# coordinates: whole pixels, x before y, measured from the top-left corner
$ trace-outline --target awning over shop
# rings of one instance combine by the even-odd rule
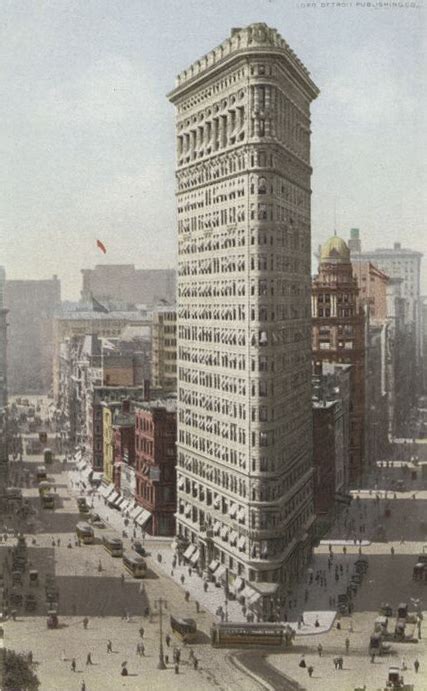
[[[215,572],[215,578],[218,579],[222,578],[226,573],[226,568],[225,566],[221,564]]]
[[[208,567],[211,572],[214,573],[217,568],[218,570],[219,565],[220,565],[218,561],[216,560],[212,560],[209,565],[209,567]]]
[[[120,507],[122,512],[129,512],[131,509],[133,505],[133,503],[128,500],[125,500],[121,505]]]
[[[99,493],[100,493],[102,497],[106,498],[108,495],[112,490],[113,489],[111,485],[102,485],[99,489]]]
[[[102,480],[103,476],[103,472],[93,471],[92,474],[92,478],[91,478],[93,482],[98,482]]]
[[[108,502],[116,504],[117,502],[117,501],[120,497],[119,493],[115,490],[108,495]]]
[[[190,559],[190,558],[192,555],[197,549],[196,545],[191,544],[186,550],[183,555],[185,559]]]
[[[233,585],[234,591],[237,593],[243,588],[244,584],[243,580],[239,576],[235,578]]]
[[[137,517],[135,521],[140,527],[144,527],[145,525],[151,517],[151,513],[147,510],[143,509],[142,513]]]
[[[142,507],[138,506],[133,508],[132,509],[129,515],[132,520],[136,520],[137,517],[141,514],[143,510]]]
[[[255,592],[249,585],[245,585],[244,589],[241,591],[240,595],[243,596],[247,601],[251,600],[249,599],[254,596]]]
[[[262,596],[261,594],[255,591],[252,592],[254,593],[250,596],[248,601],[250,605],[254,604],[260,600]]]
[[[192,565],[195,566],[197,565],[199,559],[200,553],[200,552],[197,548],[196,550],[192,555],[189,560]]]

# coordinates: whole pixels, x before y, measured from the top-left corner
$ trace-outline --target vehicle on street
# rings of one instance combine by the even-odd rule
[[[44,453],[44,460],[45,464],[50,464],[53,462],[54,458],[54,456],[52,450],[49,448],[45,448]]]
[[[395,627],[394,635],[394,639],[397,640],[404,640],[405,636],[406,619],[401,618],[403,619],[397,619]]]
[[[104,536],[102,541],[104,548],[112,557],[123,557],[123,543],[121,539],[114,537]]]
[[[52,609],[48,611],[47,624],[47,628],[54,629],[58,628],[58,618],[57,611],[53,609]]]
[[[44,481],[48,480],[47,479],[47,473],[46,468],[43,464],[43,466],[38,466],[37,469],[36,474],[36,478],[37,482]]]
[[[368,651],[370,655],[374,654],[377,655],[381,655],[387,653],[390,649],[390,645],[383,643],[383,635],[379,632],[371,634],[370,638]]]
[[[147,566],[145,561],[140,555],[129,553],[123,554],[123,564],[128,573],[135,578],[144,578],[147,573]]]
[[[421,582],[425,584],[427,583],[427,563],[418,562],[414,567],[413,570],[413,580]]]
[[[383,616],[390,617],[394,616],[393,615],[393,611],[391,606],[387,603],[382,603],[379,610],[379,614]]]
[[[384,616],[379,616],[381,617],[377,617],[374,623],[374,631],[380,633],[384,635],[387,633],[388,627],[388,618]]]
[[[87,514],[91,511],[90,510],[85,497],[78,497],[77,499],[77,503],[78,509],[80,514]]]
[[[397,619],[403,619],[406,621],[408,614],[408,605],[405,603],[400,603],[397,608]]]
[[[138,541],[134,541],[133,546],[134,551],[139,555],[142,556],[146,556],[146,551],[141,542]]]
[[[172,631],[178,638],[186,643],[194,641],[197,637],[197,626],[195,620],[188,618],[178,618],[171,615],[170,618],[170,626]]]
[[[52,509],[52,511],[55,507],[55,493],[51,493],[47,492],[49,493],[42,493],[41,498],[42,508],[47,509]]]
[[[293,631],[290,627],[279,624],[271,623],[243,623],[219,622],[212,625],[211,630],[211,643],[212,647],[255,646],[259,647],[262,646],[274,647],[290,645],[294,635]]]
[[[79,522],[76,526],[76,533],[78,538],[85,544],[94,544],[94,531],[92,527],[88,523],[84,522]]]

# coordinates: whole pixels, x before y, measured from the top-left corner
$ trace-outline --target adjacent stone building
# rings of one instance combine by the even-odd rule
[[[319,93],[305,67],[278,32],[264,24],[254,24],[243,29],[232,29],[231,36],[180,74],[169,98],[176,108],[178,236],[177,352],[178,382],[178,535],[192,547],[199,569],[210,569],[217,581],[228,579],[229,588],[238,588],[244,580],[260,617],[271,617],[275,593],[288,590],[310,557],[313,518],[310,311],[310,178],[310,103]]]

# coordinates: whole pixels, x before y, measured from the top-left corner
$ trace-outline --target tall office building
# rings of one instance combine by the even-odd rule
[[[177,529],[180,536],[191,543],[187,549],[193,563],[228,579],[228,587],[253,586],[251,603],[258,601],[260,616],[269,616],[272,596],[295,579],[308,558],[311,547],[310,529],[313,522],[310,308],[310,103],[319,93],[307,70],[277,31],[260,23],[233,30],[230,37],[178,76],[176,87],[169,96],[177,111],[178,300],[177,313],[178,421],[178,490]]]

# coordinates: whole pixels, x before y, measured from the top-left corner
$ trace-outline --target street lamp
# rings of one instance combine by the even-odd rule
[[[166,669],[164,658],[163,643],[162,618],[163,612],[163,605],[167,610],[167,601],[161,597],[153,603],[155,608],[159,610],[159,621],[160,625],[159,636],[159,661],[156,669],[162,670]]]

